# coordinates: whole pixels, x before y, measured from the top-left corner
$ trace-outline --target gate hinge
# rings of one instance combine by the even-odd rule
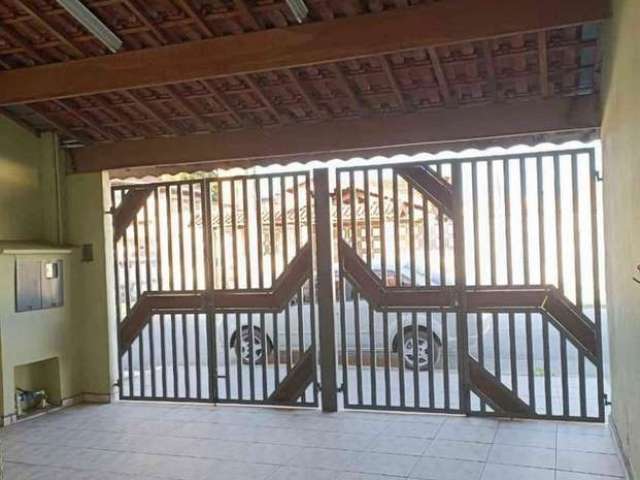
[[[604,179],[603,175],[596,169],[595,168],[593,174],[595,178],[598,182],[602,182]]]
[[[609,399],[609,397],[607,393],[604,393],[603,395],[604,401],[604,405],[605,407],[613,405],[612,404],[612,403]]]
[[[112,386],[115,387],[122,388],[122,380],[119,378],[114,382]]]
[[[344,390],[344,383],[341,384],[341,385],[336,388],[336,392],[338,393],[342,393]],[[315,385],[316,389],[320,392],[322,391],[322,384],[318,382],[316,382]]]

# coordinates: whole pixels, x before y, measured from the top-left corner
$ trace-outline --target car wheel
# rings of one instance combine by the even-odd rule
[[[441,344],[435,333],[431,342],[429,342],[429,336],[427,331],[419,329],[416,336],[413,329],[411,328],[404,331],[403,342],[403,355],[405,368],[413,370],[417,364],[419,371],[423,371],[429,369],[430,365],[437,366],[440,359],[441,351]],[[417,362],[414,358],[414,344],[417,336]],[[433,352],[429,351],[432,346]]]
[[[266,355],[270,349],[270,339],[265,334],[266,345],[263,344],[263,336],[261,330],[258,328],[254,327],[252,333],[248,327],[244,327],[241,332],[239,344],[235,346],[234,350],[244,365],[250,365],[252,360],[254,365],[259,365],[264,363]],[[253,359],[252,356],[252,346],[253,348]]]

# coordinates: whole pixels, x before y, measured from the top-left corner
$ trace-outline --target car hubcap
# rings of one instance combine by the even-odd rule
[[[241,341],[240,346],[240,354],[243,362],[247,363],[251,363],[252,347],[251,341],[253,341],[253,362],[258,363],[261,361],[263,354],[262,340],[259,334],[255,333],[252,337],[248,332],[243,332]]]
[[[417,353],[418,367],[421,368],[428,365],[430,360],[429,347],[428,342],[425,338],[418,337],[417,342]],[[408,363],[413,366],[415,364],[414,359],[414,337],[405,338],[404,347],[404,357],[407,362]]]

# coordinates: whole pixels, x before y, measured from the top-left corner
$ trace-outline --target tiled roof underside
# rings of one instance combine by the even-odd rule
[[[6,113],[37,131],[56,129],[67,143],[93,144],[131,139],[228,131],[251,127],[271,128],[292,123],[312,123],[335,119],[398,114],[442,108],[455,108],[499,102],[525,101],[548,96],[564,96],[597,93],[600,62],[598,47],[599,27],[591,24],[579,26],[416,50],[355,60],[147,88],[134,89],[4,108]],[[262,29],[294,25],[295,21],[284,2],[240,0],[220,1],[190,0],[136,2],[132,0],[93,0],[85,3],[123,39],[127,50],[152,47],[224,35],[240,34]],[[0,68],[11,69],[106,54],[105,49],[53,1],[0,0]],[[363,1],[349,0],[330,1],[312,0],[310,22],[397,8],[408,8],[421,2],[378,0]]]

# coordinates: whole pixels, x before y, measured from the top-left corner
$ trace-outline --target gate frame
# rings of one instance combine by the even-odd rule
[[[448,312],[455,312],[458,362],[459,406],[455,413],[477,416],[505,416],[502,411],[471,410],[471,393],[474,389],[470,371],[477,370],[470,355],[468,331],[468,305],[466,277],[465,233],[462,164],[469,163],[503,161],[505,166],[510,159],[520,159],[521,183],[524,158],[536,158],[538,163],[538,203],[543,202],[540,167],[542,157],[553,157],[557,182],[559,156],[570,155],[572,163],[573,221],[577,222],[576,203],[576,164],[579,154],[589,155],[589,186],[592,257],[595,319],[592,323],[597,343],[595,350],[598,354],[591,360],[597,371],[598,397],[598,417],[561,415],[525,414],[520,416],[558,420],[604,421],[605,392],[603,379],[604,367],[601,315],[599,240],[597,178],[594,147],[585,148],[487,156],[469,158],[403,162],[383,166],[395,170],[410,166],[450,164],[451,168],[451,187],[454,195],[450,219],[453,226],[453,250],[455,274],[454,303]],[[333,412],[338,410],[337,394],[343,389],[337,386],[337,363],[335,293],[333,250],[336,246],[333,236],[332,210],[329,167],[324,167],[306,171],[280,172],[281,177],[305,175],[313,189],[307,192],[308,201],[314,204],[308,209],[314,213],[315,219],[309,218],[309,245],[311,249],[311,286],[316,292],[317,314],[315,316],[319,340],[313,339],[317,349],[313,354],[314,388],[320,390],[322,411]],[[217,363],[215,325],[216,306],[214,284],[214,266],[211,186],[217,179],[201,179],[116,187],[130,195],[130,202],[112,208],[114,231],[113,243],[116,290],[116,311],[120,310],[119,287],[118,242],[123,236],[126,253],[127,229],[138,217],[155,188],[162,186],[170,187],[188,184],[192,187],[200,184],[203,233],[204,289],[197,292],[203,299],[203,305],[199,312],[206,316],[209,399],[181,398],[168,398],[163,390],[164,400],[191,402],[281,404],[291,406],[292,402],[231,400],[218,398]],[[122,378],[124,349],[120,339],[117,344],[120,397],[123,397]],[[269,174],[223,178],[219,180],[271,178]],[[146,396],[134,397],[131,392],[125,399],[138,400],[159,400]],[[315,358],[318,352],[320,374],[318,379]],[[472,312],[482,316],[484,310],[472,307]],[[122,325],[119,312],[116,319],[118,332]],[[115,187],[111,187],[111,200],[115,203]],[[505,307],[504,312],[513,312],[515,307]],[[556,215],[555,222],[558,230],[561,220]],[[557,189],[553,200],[558,208]],[[416,410],[409,407],[400,407],[400,410]],[[527,346],[527,357],[533,353]],[[399,410],[390,406],[384,410]],[[360,406],[345,405],[346,409]],[[473,222],[477,234],[477,220]],[[583,360],[580,367],[584,376]],[[158,206],[156,193],[156,218]],[[531,321],[529,313],[526,320]]]

